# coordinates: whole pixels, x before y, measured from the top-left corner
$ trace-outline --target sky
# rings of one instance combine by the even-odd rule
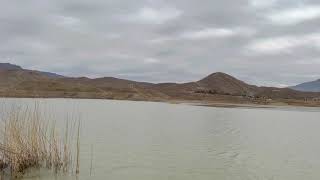
[[[30,0],[26,1],[16,0],[2,0],[0,8],[0,62],[8,62],[20,65],[25,68],[48,71],[68,76],[87,76],[92,78],[106,76],[110,76],[134,80],[152,82],[184,82],[198,80],[214,72],[225,72],[249,83],[261,86],[272,86],[283,87],[320,78],[320,0],[314,0],[139,0]]]

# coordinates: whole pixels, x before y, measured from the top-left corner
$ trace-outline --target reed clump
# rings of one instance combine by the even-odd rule
[[[79,133],[74,133],[76,129],[72,127],[77,123],[72,122],[70,127],[68,122],[68,120],[64,129],[64,135],[60,137],[61,132],[60,128],[56,128],[56,122],[47,120],[45,115],[41,113],[37,105],[33,108],[23,107],[25,108],[17,107],[13,107],[7,112],[2,114],[0,128],[0,172],[5,173],[12,177],[21,177],[29,168],[47,168],[52,170],[56,173],[61,172],[68,173],[72,173],[72,165],[74,164],[72,155],[75,154],[77,158],[79,155],[79,142],[76,142],[77,149],[73,151],[72,144],[74,144],[74,134],[78,136],[76,141],[79,141]]]

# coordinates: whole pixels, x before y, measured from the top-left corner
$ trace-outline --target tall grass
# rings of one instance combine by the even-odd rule
[[[56,173],[60,172],[71,173],[72,165],[76,164],[77,173],[79,173],[79,161],[80,135],[80,123],[76,134],[74,133],[75,129],[69,126],[69,122],[67,120],[63,133],[56,126],[56,122],[48,120],[40,109],[38,103],[33,108],[13,106],[10,110],[2,114],[0,125],[0,172],[8,174],[12,177],[18,177],[23,176],[27,169],[32,168],[47,168],[52,170]],[[72,162],[73,149],[74,135],[76,135],[77,142],[76,143],[76,163]],[[59,134],[64,134],[63,137]]]

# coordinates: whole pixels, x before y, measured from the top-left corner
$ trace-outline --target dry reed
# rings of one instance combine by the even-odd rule
[[[72,165],[72,139],[73,135],[72,130],[67,120],[63,139],[59,136],[59,132],[54,121],[52,122],[46,119],[44,115],[42,114],[38,105],[33,108],[13,106],[6,114],[1,116],[2,120],[0,126],[0,172],[9,174],[12,177],[20,177],[30,168],[40,168],[44,167],[52,170],[56,173],[61,171],[65,173],[70,172],[70,165]],[[80,147],[80,122],[76,136],[77,136],[77,173],[79,173],[79,153],[78,151]]]

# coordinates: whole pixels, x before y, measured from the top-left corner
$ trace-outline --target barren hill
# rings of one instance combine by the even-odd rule
[[[320,79],[318,79],[318,80],[310,82],[303,83],[295,86],[291,87],[290,88],[295,90],[307,92],[320,92]]]
[[[111,77],[107,77],[92,79],[84,77],[76,78],[66,77],[51,73],[24,69],[15,65],[0,63],[0,95],[12,97],[58,97],[81,98],[97,98],[116,99],[135,100],[158,101],[188,101],[192,100],[196,101],[215,102],[242,103],[268,103],[266,99],[279,102],[293,102],[300,101],[305,103],[309,99],[316,99],[320,97],[320,93],[305,92],[301,92],[286,88],[260,87],[248,84],[229,75],[221,72],[214,73],[196,82],[182,83],[163,83],[157,84],[133,81]]]

